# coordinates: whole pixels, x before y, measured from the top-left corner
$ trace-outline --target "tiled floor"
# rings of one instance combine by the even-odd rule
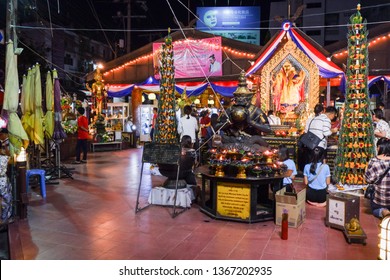
[[[90,153],[87,164],[66,166],[75,168],[74,179],[65,178],[60,180],[58,185],[47,185],[47,198],[44,202],[39,195],[39,187],[33,191],[28,209],[28,219],[18,222],[24,259],[57,260],[75,259],[102,260],[136,259],[140,260],[155,259],[177,260],[212,259],[222,260],[233,259],[269,259],[328,260],[377,259],[378,247],[379,220],[371,215],[366,201],[361,197],[361,223],[368,237],[366,245],[347,243],[341,231],[324,226],[325,208],[316,208],[306,204],[307,220],[297,229],[289,228],[289,240],[280,240],[280,228],[271,221],[250,224],[227,221],[215,220],[200,212],[196,204],[175,218],[171,217],[172,208],[153,205],[135,215],[135,206],[140,177],[142,149],[130,149],[121,151]],[[145,202],[151,188],[164,181],[164,177],[151,175],[149,168],[145,165],[141,191],[141,203]]]

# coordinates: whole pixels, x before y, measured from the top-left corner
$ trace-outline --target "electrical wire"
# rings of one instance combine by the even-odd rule
[[[224,128],[226,124],[231,123],[229,116],[223,106],[221,102],[213,88],[211,86],[211,89],[218,102],[223,113],[226,117],[226,122],[215,132],[217,133],[223,128]],[[198,65],[202,72],[206,81],[210,84],[209,77],[204,71],[200,64],[199,60],[195,57],[193,56]],[[169,0],[166,0],[167,3],[177,23],[180,23],[179,22],[175,13],[173,10]],[[205,146],[210,140],[209,138],[208,141],[206,141],[196,149],[195,153],[196,152],[200,151],[204,145]],[[185,33],[180,24],[179,24],[180,31],[187,42],[188,39],[185,34]],[[189,45],[188,45],[191,51],[191,56],[194,52],[190,43]],[[227,60],[225,59],[222,64],[222,66],[225,61]]]
[[[43,60],[50,65],[53,65],[59,72],[63,72],[66,76],[76,84],[80,86],[84,86],[86,85],[77,82],[72,79],[72,77],[75,78],[79,79],[81,77],[70,73],[69,72],[69,71],[64,69],[52,62],[47,59],[34,50],[21,40],[19,38],[18,42],[28,49],[38,57],[39,57]],[[80,73],[83,74],[85,73]]]
[[[96,10],[94,6],[91,2],[92,1],[88,0],[88,4],[91,10],[93,15],[97,21],[104,36],[106,40],[106,41],[110,48],[113,54],[116,56],[116,53],[111,44],[104,30],[98,15],[97,14]]]
[[[50,9],[50,5],[49,0],[47,0],[47,5],[48,9],[50,26],[52,38],[54,37],[53,35],[52,24],[51,13]]]

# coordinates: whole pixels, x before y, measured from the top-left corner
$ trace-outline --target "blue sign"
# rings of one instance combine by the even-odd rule
[[[0,29],[0,43],[3,44],[4,44],[4,35],[3,30]]]
[[[233,7],[197,7],[197,14],[199,18],[196,28],[201,31],[206,32],[241,41],[259,45],[260,43],[260,6],[235,6]]]

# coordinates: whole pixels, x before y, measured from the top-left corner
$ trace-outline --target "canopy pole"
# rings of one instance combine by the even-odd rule
[[[328,77],[327,82],[327,88],[326,101],[326,105],[329,106],[330,106],[331,95],[330,86],[330,80]]]

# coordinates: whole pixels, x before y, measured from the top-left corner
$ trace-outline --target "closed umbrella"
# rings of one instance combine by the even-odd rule
[[[42,87],[41,82],[40,65],[36,64],[35,68],[34,85],[34,127],[33,140],[36,145],[39,145],[44,144],[43,117],[42,106]]]
[[[24,98],[25,94],[23,93],[27,86],[27,75],[24,74],[23,76],[22,87],[20,101],[20,106],[22,114],[23,116],[25,112],[24,113],[25,102]]]
[[[7,110],[8,116],[8,122],[7,127],[9,135],[10,145],[10,151],[11,155],[18,153],[21,149],[21,147],[27,147],[28,143],[28,137],[25,131],[17,114],[17,110],[19,101],[19,86],[17,66],[17,57],[14,53],[13,41],[9,41],[7,45],[6,54],[6,68],[5,91],[3,110]]]
[[[53,85],[53,81],[52,76],[50,71],[48,71],[46,79],[46,86],[45,90],[46,96],[46,112],[44,120],[45,134],[48,139],[51,139],[53,135],[54,129],[54,100]]]
[[[55,78],[54,81],[54,126],[53,139],[59,141],[66,138],[67,136],[61,124],[62,118],[61,111],[61,100],[60,83],[58,78]],[[53,77],[57,77],[56,73],[53,73]]]
[[[22,124],[24,129],[27,134],[29,139],[32,141],[33,139],[34,119],[32,115],[33,113],[33,90],[32,86],[33,78],[33,73],[35,70],[35,68],[31,69],[29,67],[25,83],[23,84],[22,93],[22,101],[21,105],[22,107],[21,109],[23,113],[22,120]]]

